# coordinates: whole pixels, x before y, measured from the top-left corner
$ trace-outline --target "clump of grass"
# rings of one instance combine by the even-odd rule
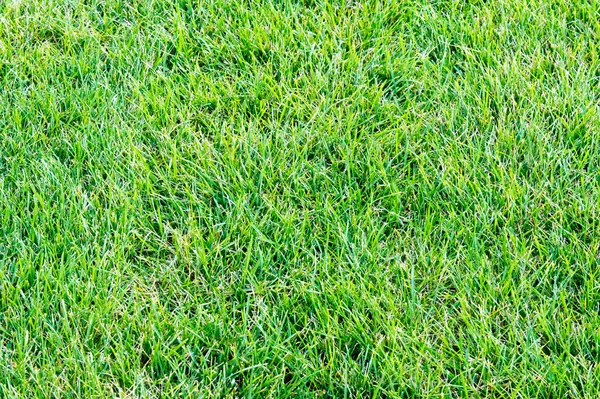
[[[600,245],[599,2],[590,0],[412,1],[385,0],[345,1],[114,0],[0,1],[0,392],[2,397],[368,397],[379,398],[499,397],[597,397],[600,393]]]

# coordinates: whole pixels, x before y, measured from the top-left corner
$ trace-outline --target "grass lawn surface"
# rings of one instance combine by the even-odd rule
[[[600,2],[596,0],[327,0],[0,0],[0,398],[600,398]]]

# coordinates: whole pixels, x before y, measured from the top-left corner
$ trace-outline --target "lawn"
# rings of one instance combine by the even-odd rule
[[[303,0],[0,0],[0,398],[599,398],[600,390],[600,4],[599,0]]]

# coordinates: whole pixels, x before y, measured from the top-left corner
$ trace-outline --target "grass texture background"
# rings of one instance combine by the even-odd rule
[[[500,0],[496,1],[410,0],[241,0],[0,0],[0,396],[10,398],[286,397],[427,398],[597,398],[600,394],[600,174],[599,78],[600,4],[595,0]]]

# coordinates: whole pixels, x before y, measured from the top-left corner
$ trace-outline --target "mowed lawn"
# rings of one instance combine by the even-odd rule
[[[598,0],[250,0],[0,0],[0,398],[596,398],[600,397],[600,4]]]

